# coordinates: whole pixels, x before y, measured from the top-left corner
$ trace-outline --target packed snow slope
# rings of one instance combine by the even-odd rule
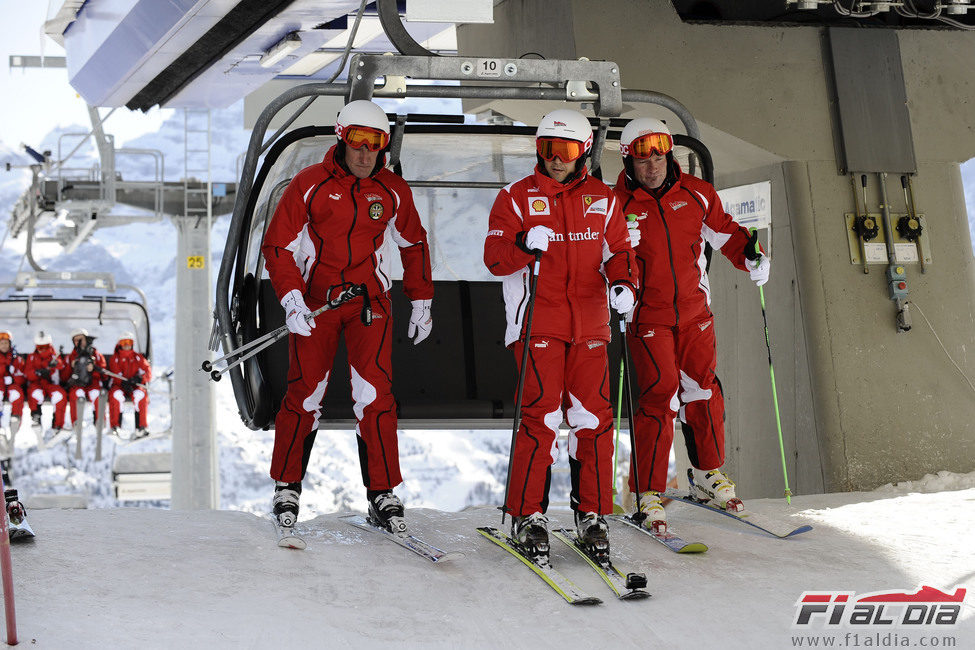
[[[391,543],[380,534],[356,529],[329,513],[300,523],[309,547],[303,551],[277,548],[269,520],[239,511],[170,511],[151,509],[33,510],[29,513],[38,538],[12,547],[18,626],[21,645],[40,648],[265,648],[398,647],[775,648],[797,647],[795,637],[835,637],[839,647],[849,629],[795,628],[796,604],[802,591],[913,592],[923,584],[951,594],[956,586],[975,587],[975,562],[971,550],[975,473],[958,479],[946,474],[936,489],[966,488],[932,493],[906,493],[923,486],[908,485],[868,492],[794,497],[792,507],[781,500],[751,500],[752,510],[814,525],[813,531],[785,540],[769,537],[728,518],[679,503],[669,506],[670,525],[686,538],[704,541],[711,549],[703,555],[678,555],[637,532],[615,524],[610,528],[613,553],[623,570],[647,572],[652,599],[620,602],[576,555],[553,540],[553,563],[581,587],[605,601],[599,606],[570,606],[522,564],[475,532],[477,526],[499,524],[498,511],[486,505],[453,513],[424,509],[407,510],[412,531],[443,548],[463,552],[465,557],[436,566]],[[902,627],[860,626],[859,637],[895,634],[893,643],[975,648],[975,594],[968,593],[956,625]],[[571,514],[550,511],[554,523],[569,524]]]

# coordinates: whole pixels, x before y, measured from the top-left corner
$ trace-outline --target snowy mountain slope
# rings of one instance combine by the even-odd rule
[[[971,582],[975,567],[970,551],[971,518],[964,514],[975,499],[975,474],[954,477],[966,489],[922,495],[893,488],[891,493],[853,493],[795,497],[791,509],[781,499],[750,502],[757,512],[787,516],[814,526],[812,531],[786,541],[751,532],[748,527],[696,508],[675,504],[669,508],[671,524],[689,538],[704,540],[711,548],[703,555],[675,555],[637,532],[613,524],[610,537],[614,554],[624,570],[646,572],[652,597],[644,601],[618,602],[593,573],[565,547],[553,546],[553,562],[582,588],[605,600],[601,606],[571,607],[529,570],[476,533],[475,526],[499,524],[498,511],[484,506],[455,513],[411,509],[410,525],[425,538],[466,556],[443,566],[431,565],[375,534],[352,528],[331,514],[302,523],[309,545],[305,552],[276,548],[268,521],[240,512],[174,512],[158,510],[35,511],[31,514],[38,539],[12,548],[20,643],[40,648],[172,647],[245,648],[289,647],[532,648],[683,648],[719,646],[730,650],[796,647],[797,639],[832,638],[836,646],[854,647],[848,634],[859,633],[860,647],[975,647],[975,595],[968,588],[958,621],[954,625],[904,626],[864,625],[827,630],[820,619],[803,629],[794,625],[801,592],[913,592],[924,584],[949,594]],[[567,511],[555,511],[552,520],[565,525],[571,518]]]

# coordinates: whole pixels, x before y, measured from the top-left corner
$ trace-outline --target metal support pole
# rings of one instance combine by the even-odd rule
[[[218,471],[218,452],[213,425],[214,412],[212,386],[207,374],[199,372],[199,359],[208,358],[207,339],[210,326],[211,300],[211,285],[207,252],[210,247],[210,232],[208,220],[192,215],[172,218],[178,230],[176,293],[175,374],[175,391],[172,428],[173,434],[172,509],[215,509],[219,506]]]

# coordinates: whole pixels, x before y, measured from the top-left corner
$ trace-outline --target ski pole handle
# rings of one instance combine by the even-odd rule
[[[288,334],[287,325],[283,325],[278,328],[239,348],[235,349],[214,361],[203,361],[202,370],[209,372],[213,381],[219,381],[224,373],[251,358]],[[351,285],[321,307],[304,316],[307,323],[324,312],[336,308],[358,296],[368,297],[367,285],[359,284]],[[238,357],[221,369],[214,369],[213,364],[234,356]]]

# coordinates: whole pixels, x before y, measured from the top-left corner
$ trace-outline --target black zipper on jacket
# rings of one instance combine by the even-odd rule
[[[659,198],[653,197],[657,204],[660,217],[665,230],[668,246],[669,261],[674,285],[674,301],[673,299],[675,318],[675,326],[679,324],[678,295],[678,284],[674,267],[672,247],[669,231],[669,227],[664,216],[664,210]]]
[[[340,271],[340,279],[344,284],[346,280],[345,275],[345,270],[351,267],[352,257],[352,244],[351,246],[352,233],[355,227],[357,220],[358,206],[356,200],[356,192],[360,187],[360,182],[358,177],[350,189],[350,196],[353,206],[353,220],[348,232],[347,239],[348,261],[346,267]]]

